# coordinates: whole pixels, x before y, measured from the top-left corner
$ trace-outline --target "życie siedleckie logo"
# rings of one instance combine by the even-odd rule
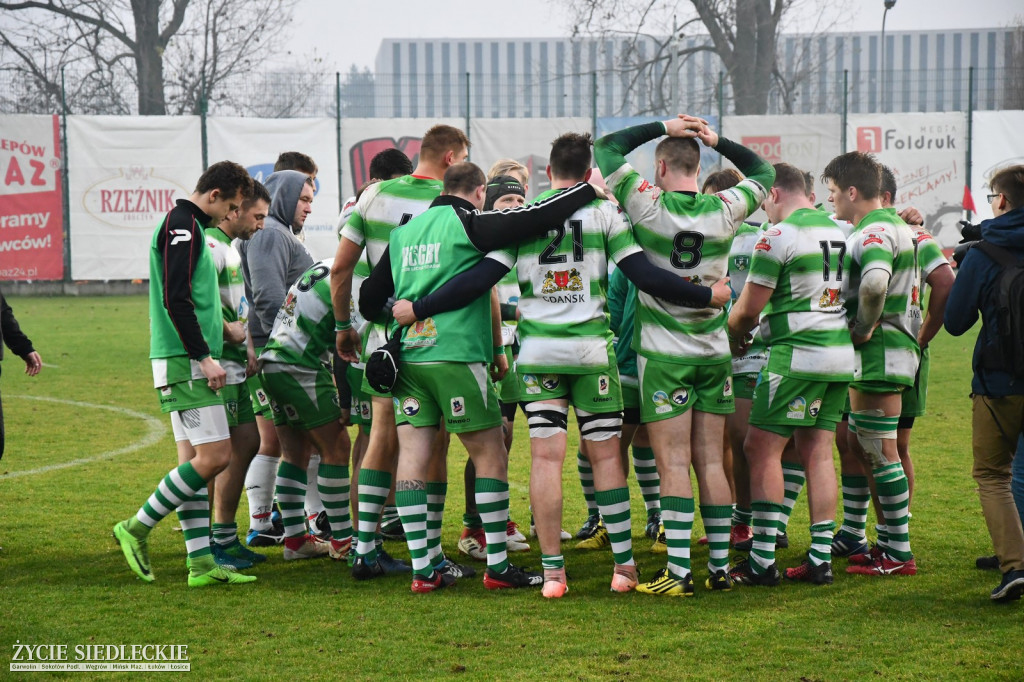
[[[149,228],[158,223],[175,205],[175,199],[189,196],[189,191],[173,181],[156,175],[153,168],[135,165],[118,169],[117,173],[95,183],[83,192],[83,208],[97,220],[114,227],[129,228],[144,227]]]

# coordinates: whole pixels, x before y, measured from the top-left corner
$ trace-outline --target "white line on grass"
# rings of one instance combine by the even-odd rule
[[[26,476],[45,473],[108,459],[142,449],[158,442],[166,434],[166,427],[163,422],[149,415],[120,407],[40,396],[16,395],[10,398],[42,401],[95,409],[100,409],[122,414],[143,420],[148,428],[148,432],[140,439],[124,447],[83,458],[23,471],[16,471],[5,474],[0,474],[0,481]]]

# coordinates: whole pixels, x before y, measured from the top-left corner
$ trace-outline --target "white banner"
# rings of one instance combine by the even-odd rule
[[[958,223],[962,216],[962,203],[966,181],[965,157],[966,149],[966,117],[962,112],[919,113],[851,115],[848,120],[848,144],[851,149],[875,154],[878,160],[893,169],[898,191],[893,203],[897,208],[916,207],[925,217],[925,224],[943,247],[952,247],[961,239]]]
[[[171,117],[67,116],[67,127],[70,198],[71,274],[75,280],[114,280],[149,279],[148,250],[154,230],[179,198],[189,197],[202,170],[200,120],[196,117]]]
[[[530,172],[528,197],[532,198],[550,188],[550,183],[545,174],[552,142],[559,136],[567,132],[592,133],[592,121],[588,118],[572,117],[541,119],[479,119],[472,122],[472,140],[471,159],[486,172],[494,162],[504,158],[512,158],[526,166]]]
[[[830,160],[841,153],[841,117],[837,115],[792,115],[788,116],[745,116],[725,117],[721,132],[729,139],[749,148],[770,163],[784,162],[811,173],[815,180],[815,200],[829,210],[827,189],[820,179],[821,172]]]
[[[994,217],[986,195],[991,192],[988,183],[995,171],[1009,165],[1024,164],[1024,111],[981,111],[973,113],[971,190],[977,212],[972,218],[972,223]]]
[[[337,153],[336,148],[337,136],[335,120],[329,118],[271,119],[219,117],[207,120],[209,159],[210,164],[222,160],[230,160],[245,166],[253,177],[261,182],[272,173],[274,164],[279,154],[286,151],[297,151],[311,156],[318,167],[315,198],[309,215],[304,226],[305,244],[314,260],[333,257],[337,246],[336,224],[339,213]]]

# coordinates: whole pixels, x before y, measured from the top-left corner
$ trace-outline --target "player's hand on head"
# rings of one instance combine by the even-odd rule
[[[898,212],[899,217],[906,223],[909,225],[924,226],[924,218],[920,211],[914,207],[907,207]]]
[[[392,308],[392,314],[396,321],[403,326],[408,326],[417,321],[412,302],[406,299],[397,300]]]
[[[708,307],[715,308],[722,308],[731,300],[732,294],[732,290],[729,284],[730,279],[727,277],[719,280],[712,285],[712,297]]]
[[[700,119],[682,115],[664,122],[666,130],[666,134],[672,137],[687,137],[692,138],[697,136],[703,125]]]
[[[704,145],[710,148],[713,148],[717,146],[719,139],[719,135],[708,125],[706,121],[703,121],[702,127],[696,136]]]
[[[42,365],[41,358],[37,351],[33,351],[24,357],[26,365],[25,373],[31,376],[35,376],[40,372]]]

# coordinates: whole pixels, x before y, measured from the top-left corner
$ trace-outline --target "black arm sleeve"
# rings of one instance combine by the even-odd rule
[[[570,217],[574,212],[597,198],[594,187],[582,182],[540,202],[517,208],[500,211],[460,213],[469,239],[478,250],[485,253],[523,241],[541,236]]]
[[[164,282],[163,303],[189,357],[198,360],[210,355],[209,347],[202,334],[191,293],[193,277],[201,250],[206,248],[205,237],[194,216],[187,209],[175,208],[169,215],[159,238],[163,243],[157,243],[163,254],[163,276]]]
[[[417,319],[423,319],[435,315],[464,307],[487,292],[492,287],[509,271],[508,267],[490,258],[486,258],[470,269],[453,277],[438,289],[413,303],[413,310]]]
[[[359,313],[367,320],[380,322],[386,320],[389,311],[384,309],[387,301],[394,293],[394,282],[390,259],[390,246],[388,246],[368,278],[362,283],[359,294]]]
[[[713,296],[712,288],[695,284],[675,274],[662,269],[651,263],[644,253],[634,253],[618,263],[624,274],[641,290],[648,294],[682,306],[694,308],[707,308]]]
[[[517,304],[502,303],[500,306],[500,315],[502,321],[515,321],[517,318]]]
[[[774,167],[751,150],[726,138],[720,136],[715,150],[722,154],[725,158],[732,162],[743,175],[758,182],[765,188],[770,188],[774,180]]]

